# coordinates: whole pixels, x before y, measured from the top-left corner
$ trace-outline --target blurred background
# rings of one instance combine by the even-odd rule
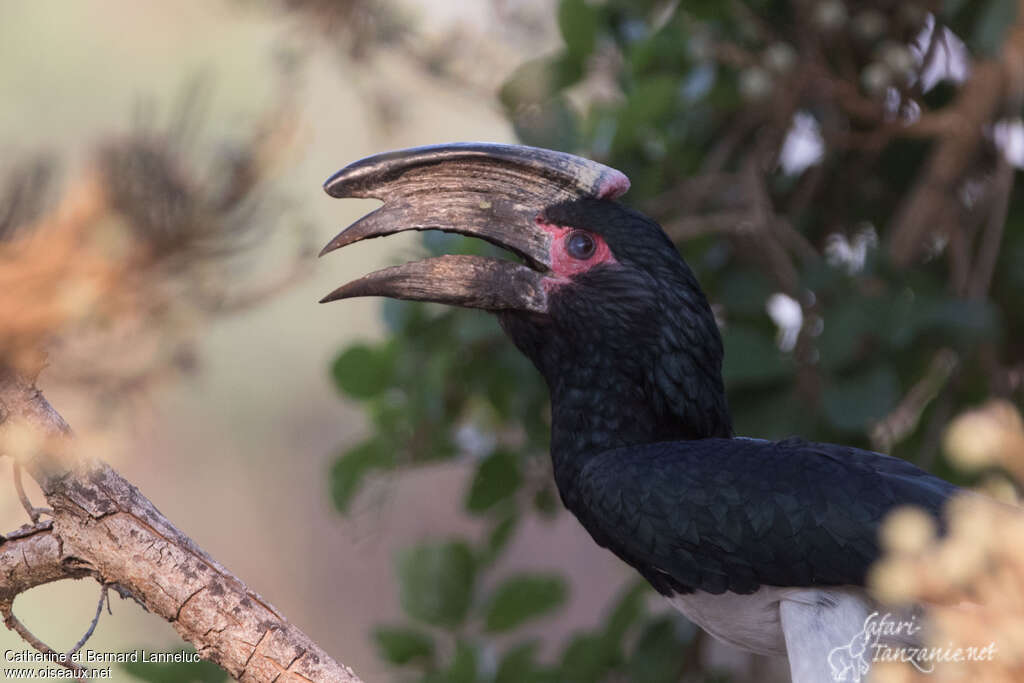
[[[1020,410],[1024,389],[1024,196],[1019,192],[1024,161],[1024,3],[1014,0],[627,2],[616,0],[228,0],[158,4],[108,0],[61,3],[0,0],[0,347],[3,364],[31,374],[87,447],[112,464],[184,531],[366,681],[787,681],[785,661],[756,658],[717,644],[670,610],[560,508],[547,459],[547,396],[539,378],[485,314],[372,299],[319,307],[318,298],[349,278],[427,253],[490,253],[490,246],[443,234],[403,235],[353,246],[318,263],[314,254],[336,232],[375,206],[374,201],[331,201],[319,188],[326,176],[357,158],[388,149],[460,140],[521,142],[583,154],[625,171],[634,185],[623,201],[659,219],[694,269],[714,306],[726,344],[725,374],[737,433],[773,439],[793,434],[887,451],[1007,501],[1016,500],[1015,464],[1024,459]],[[100,589],[87,581],[31,590],[15,604],[24,622],[57,650],[72,647],[90,621]],[[897,546],[878,589],[893,601],[917,599],[914,576],[935,569],[966,592],[983,570],[929,560],[932,541]],[[107,651],[181,647],[171,627],[118,599],[89,645]],[[0,529],[13,529],[25,521],[5,459],[0,467]],[[150,668],[114,673],[123,680],[219,680],[218,671]],[[25,646],[5,629],[0,650]]]

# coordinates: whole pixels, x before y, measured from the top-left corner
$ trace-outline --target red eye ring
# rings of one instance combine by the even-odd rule
[[[581,230],[574,230],[568,234],[565,240],[565,246],[567,254],[576,260],[586,260],[592,257],[596,250],[596,242],[592,236],[585,231]]]

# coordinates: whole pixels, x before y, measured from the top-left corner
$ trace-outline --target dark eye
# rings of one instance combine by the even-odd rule
[[[575,231],[567,237],[566,247],[568,254],[572,257],[579,260],[585,260],[591,257],[594,253],[596,246],[593,238],[585,232],[579,231]]]

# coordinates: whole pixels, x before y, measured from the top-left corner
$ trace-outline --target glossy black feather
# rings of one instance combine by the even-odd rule
[[[779,442],[736,438],[667,442],[610,450],[589,459],[568,491],[563,492],[567,504],[595,539],[637,569],[662,593],[693,591],[750,593],[762,586],[863,585],[868,567],[878,556],[877,532],[883,517],[897,506],[915,504],[939,519],[943,505],[956,487],[899,459],[857,449],[792,439]]]

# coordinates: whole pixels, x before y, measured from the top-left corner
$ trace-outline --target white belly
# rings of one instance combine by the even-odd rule
[[[780,608],[783,601],[807,607],[817,607],[813,611],[821,620],[857,626],[862,623],[864,610],[872,604],[863,589],[852,587],[818,588],[790,588],[763,586],[751,594],[722,593],[714,594],[699,591],[688,594],[677,594],[668,601],[693,622],[718,639],[742,649],[765,655],[787,655]]]
[[[717,639],[742,649],[765,655],[788,656],[793,683],[819,683],[832,680],[836,672],[834,651],[849,649],[864,639],[867,617],[873,606],[863,589],[852,587],[820,588],[786,588],[763,586],[757,591],[747,596],[729,592],[718,595],[701,592],[674,596],[668,600],[692,621]],[[863,664],[857,675],[866,673],[869,662],[862,658]]]
[[[767,655],[786,655],[786,648],[780,618],[780,602],[784,593],[793,589],[763,586],[751,594],[722,593],[717,595],[699,591],[688,594],[677,594],[667,600],[690,620],[716,638],[741,649]]]

